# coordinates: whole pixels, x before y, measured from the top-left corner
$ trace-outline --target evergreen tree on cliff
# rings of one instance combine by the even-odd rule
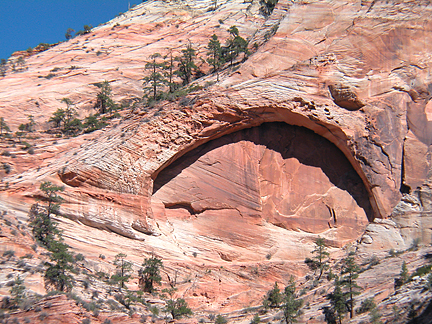
[[[146,63],[145,68],[146,71],[149,71],[149,74],[143,78],[143,82],[144,96],[150,101],[156,101],[160,99],[163,92],[161,90],[168,82],[164,75],[165,63],[161,61],[162,57],[160,53],[156,53],[150,56],[150,61]]]
[[[341,280],[340,284],[348,290],[345,293],[346,298],[349,306],[350,318],[354,318],[354,303],[355,305],[354,296],[361,294],[358,289],[362,288],[357,285],[356,280],[358,277],[358,273],[360,269],[358,265],[356,264],[353,256],[348,256],[344,261],[344,265],[340,274],[344,275]]]
[[[198,69],[194,62],[194,60],[196,56],[196,52],[193,48],[190,42],[186,47],[187,48],[182,50],[182,55],[175,58],[178,62],[178,69],[175,73],[182,79],[182,83],[183,85],[187,85],[192,81],[192,77],[194,70]]]
[[[155,257],[148,258],[150,259],[145,259],[143,265],[142,263],[143,268],[139,272],[139,281],[141,288],[142,286],[143,291],[151,293],[155,290],[154,285],[156,284],[160,284],[162,278],[160,275],[160,269],[163,268],[162,260]]]

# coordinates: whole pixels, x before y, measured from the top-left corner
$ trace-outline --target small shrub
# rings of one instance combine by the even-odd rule
[[[90,285],[90,281],[87,279],[83,281],[83,285],[84,289],[88,289]]]
[[[101,254],[99,256],[100,259],[104,260],[106,258],[105,255]]]
[[[425,290],[429,290],[432,291],[432,273],[429,273],[428,278],[427,276],[427,281],[424,287]]]
[[[7,164],[9,163],[2,162],[2,166],[6,174],[9,174],[10,173],[12,168],[11,165]]]
[[[83,319],[81,323],[84,324],[90,324],[91,322],[92,321],[88,318],[84,319]]]
[[[7,157],[11,156],[11,153],[8,151],[6,150],[2,152],[2,156],[6,156]]]
[[[8,250],[3,253],[3,257],[7,257],[10,258],[15,256],[15,251],[13,250]]]
[[[416,239],[415,238],[411,244],[410,249],[409,247],[408,251],[417,251],[419,246],[420,240],[421,239],[417,238]]]
[[[228,322],[226,318],[223,316],[219,314],[220,315],[217,315],[215,320],[215,324],[226,324]]]
[[[76,255],[75,256],[75,261],[84,261],[85,259],[84,255],[80,253]]]
[[[24,145],[25,146],[21,148],[24,150],[29,150],[27,149],[31,148],[32,145],[25,141],[23,141],[20,143]]]
[[[261,320],[258,314],[255,314],[255,315],[251,321],[250,324],[257,324],[261,322]]]
[[[48,80],[56,76],[54,73],[50,73],[47,75],[43,77],[47,79],[48,79]]]
[[[50,315],[46,312],[42,312],[39,316],[39,318],[42,322],[43,321]]]
[[[376,305],[373,297],[371,298],[366,298],[366,299],[362,301],[361,306],[355,311],[359,314],[360,314],[371,311],[372,309],[376,308]]]
[[[431,272],[432,266],[432,264],[428,265],[425,265],[418,268],[417,268],[411,276],[411,279],[415,277],[416,276],[423,276]]]
[[[112,324],[112,322],[108,319],[104,319],[106,320],[102,323],[105,324]]]

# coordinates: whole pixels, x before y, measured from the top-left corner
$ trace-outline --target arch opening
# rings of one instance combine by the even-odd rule
[[[153,197],[162,202],[169,215],[175,216],[180,210],[188,215],[196,217],[208,213],[233,211],[250,222],[259,222],[264,220],[280,227],[312,233],[321,233],[330,229],[344,228],[342,236],[354,238],[373,218],[373,210],[369,200],[369,196],[363,182],[343,153],[330,141],[303,127],[290,125],[282,122],[271,122],[225,135],[201,145],[182,156],[160,172],[155,179],[153,189]]]

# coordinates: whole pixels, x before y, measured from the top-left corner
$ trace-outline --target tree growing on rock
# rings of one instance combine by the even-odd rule
[[[165,312],[171,315],[173,319],[178,319],[186,315],[192,315],[192,312],[187,303],[183,298],[175,298],[174,296],[177,289],[175,288],[172,288],[168,289],[164,289],[162,292],[164,293],[163,298],[164,298],[166,303],[166,307],[164,309]]]
[[[263,306],[266,308],[278,308],[280,305],[282,301],[282,295],[278,286],[278,282],[275,282],[273,289],[269,290],[263,302]]]
[[[92,131],[98,130],[105,127],[107,124],[105,121],[104,116],[101,120],[97,118],[100,116],[98,114],[94,115],[90,114],[90,115],[86,117],[84,122],[83,125],[85,128],[84,132],[87,133],[94,132]]]
[[[334,282],[334,289],[332,293],[327,296],[329,300],[331,305],[330,314],[325,314],[327,322],[330,323],[334,322],[334,318],[339,324],[341,324],[344,317],[348,310],[346,297],[342,290],[342,286],[340,280],[336,275]]]
[[[125,283],[128,282],[131,276],[130,273],[132,270],[132,262],[126,260],[127,256],[127,255],[123,253],[118,253],[115,257],[114,265],[116,265],[117,272],[111,278],[114,282],[118,283],[120,288],[125,288]]]
[[[228,322],[229,321],[225,318],[227,317],[225,317],[220,314],[218,314],[215,319],[215,324],[227,324]]]
[[[48,203],[44,207],[42,211],[38,208],[38,204],[34,207],[33,214],[30,219],[30,225],[32,229],[32,232],[36,240],[43,246],[49,249],[53,240],[55,239],[55,237],[59,232],[55,223],[52,222],[51,215],[53,214],[57,214],[61,203],[63,199],[59,196],[59,192],[63,191],[63,187],[56,186],[50,182],[44,182],[40,185],[40,189],[44,195],[44,200]]]
[[[197,67],[194,61],[194,60],[196,56],[196,52],[193,48],[191,43],[188,43],[187,48],[182,50],[182,55],[178,57],[176,57],[176,61],[178,62],[178,69],[176,73],[182,80],[183,85],[188,85],[192,80],[192,76],[194,71],[197,70]]]
[[[222,48],[218,38],[217,35],[213,34],[207,46],[208,51],[207,54],[208,55],[207,62],[209,64],[213,67],[212,71],[213,73],[217,72],[217,81],[219,81],[219,74],[218,72],[221,66],[223,65],[224,61],[222,53]]]
[[[230,66],[233,66],[234,60],[238,57],[240,53],[244,53],[244,59],[249,55],[248,46],[248,42],[243,38],[239,34],[238,28],[235,26],[231,26],[228,30],[231,36],[227,41],[227,45],[223,48],[223,52],[225,60],[230,62]]]
[[[399,276],[400,277],[395,279],[395,289],[399,288],[400,287],[408,282],[410,277],[409,274],[407,266],[405,261],[404,260],[401,267],[401,271]]]
[[[109,81],[105,80],[103,82],[99,83],[94,83],[94,85],[100,89],[100,90],[97,95],[97,99],[96,103],[94,107],[95,109],[99,109],[99,113],[102,114],[106,114],[104,113],[110,112],[117,109],[117,106],[111,97],[112,95],[112,90]]]
[[[78,115],[76,110],[75,105],[69,98],[61,98],[61,102],[66,104],[66,109],[59,108],[53,114],[49,120],[49,122],[54,122],[55,126],[60,127],[63,123],[62,129],[63,133],[68,134],[74,135],[82,129],[82,124],[80,120],[76,116]]]
[[[160,271],[163,267],[162,260],[156,257],[152,257],[148,259],[145,259],[143,265],[142,263],[143,268],[139,272],[139,283],[143,291],[151,293],[155,290],[154,285],[156,284],[160,284],[162,278],[160,275]]]
[[[350,318],[354,318],[354,303],[355,305],[354,296],[361,294],[358,290],[362,288],[356,284],[356,279],[358,278],[358,274],[360,270],[359,266],[356,264],[353,256],[349,256],[344,260],[344,264],[342,268],[341,275],[346,275],[341,278],[340,284],[347,290],[345,294],[347,301],[350,314]]]
[[[150,56],[150,61],[147,62],[144,69],[150,73],[143,78],[143,82],[144,96],[150,101],[156,101],[160,99],[163,93],[162,89],[163,90],[169,81],[165,78],[164,71],[166,68],[164,62],[162,61],[162,57],[160,53],[155,53]]]
[[[275,7],[278,2],[278,0],[260,0],[260,6],[261,4],[260,10],[262,14],[266,17],[270,16],[273,11]]]
[[[74,257],[69,251],[69,246],[62,242],[62,238],[60,236],[59,240],[53,240],[50,245],[49,249],[51,253],[50,258],[50,262],[45,263],[48,266],[45,272],[46,285],[54,287],[55,290],[63,291],[67,291],[72,288],[73,280],[71,273],[73,270]]]
[[[74,29],[70,28],[68,28],[65,34],[66,41],[67,40],[71,40],[69,39],[73,38],[72,32],[73,34],[75,31]]]
[[[306,258],[305,262],[311,270],[315,271],[318,270],[319,274],[317,280],[320,280],[323,274],[329,267],[328,262],[329,264],[329,253],[327,250],[324,239],[320,237],[318,237],[315,242],[315,247],[313,251],[311,253],[314,255],[312,259],[308,258]]]
[[[71,273],[73,270],[73,264],[74,260],[73,256],[69,251],[69,246],[64,243],[61,234],[56,225],[51,219],[51,215],[58,213],[60,204],[63,200],[58,193],[63,191],[63,187],[56,186],[47,180],[40,185],[40,190],[43,192],[44,198],[47,204],[41,208],[36,204],[32,208],[32,215],[30,219],[30,224],[34,236],[37,241],[50,252],[50,261],[45,264],[47,267],[44,278],[46,287],[61,291],[67,291],[72,287],[73,279]]]
[[[294,278],[295,277],[291,276],[289,284],[285,287],[284,292],[282,298],[282,302],[281,307],[286,324],[291,324],[296,322],[296,318],[300,315],[300,310],[303,304],[303,300],[297,298],[296,293],[296,288]]]

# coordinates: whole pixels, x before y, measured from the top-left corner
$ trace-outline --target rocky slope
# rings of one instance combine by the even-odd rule
[[[265,292],[276,280],[287,284],[290,273],[302,278],[308,271],[302,260],[309,256],[318,235],[324,238],[337,259],[346,244],[357,244],[358,251],[367,255],[391,249],[406,250],[415,242],[430,244],[432,236],[429,138],[431,11],[429,1],[279,1],[270,17],[262,15],[259,1],[219,1],[216,10],[211,10],[212,1],[148,1],[86,34],[25,58],[25,67],[0,79],[0,114],[14,130],[33,114],[38,132],[26,139],[33,147],[33,155],[22,149],[18,139],[1,140],[1,162],[12,168],[1,172],[0,208],[25,223],[30,207],[40,195],[39,184],[47,180],[65,186],[60,222],[68,244],[85,255],[94,269],[107,266],[98,258],[101,253],[111,261],[117,253],[125,251],[138,267],[144,257],[154,253],[166,261],[169,277],[178,272],[183,284],[180,292],[196,310],[228,312],[259,304]],[[244,61],[222,71],[218,83],[216,76],[209,74],[195,81],[196,90],[177,100],[160,102],[150,108],[137,101],[142,95],[143,68],[151,53],[178,53],[190,42],[196,48],[199,57],[204,58],[208,41],[214,32],[224,41],[232,24],[238,26],[240,34],[250,42],[251,55]],[[116,100],[128,107],[106,129],[72,138],[57,138],[44,132],[52,126],[47,121],[65,96],[74,101],[82,118],[93,112],[98,89],[93,83],[109,80]],[[1,251],[29,249],[30,243],[22,247],[16,242],[2,245]],[[392,284],[390,279],[378,294],[389,296]],[[400,270],[400,265],[388,263],[394,277]],[[210,66],[200,61],[200,69],[207,74]],[[263,274],[257,280],[254,269]],[[320,306],[307,313],[313,316]],[[11,61],[24,54],[18,52]]]

